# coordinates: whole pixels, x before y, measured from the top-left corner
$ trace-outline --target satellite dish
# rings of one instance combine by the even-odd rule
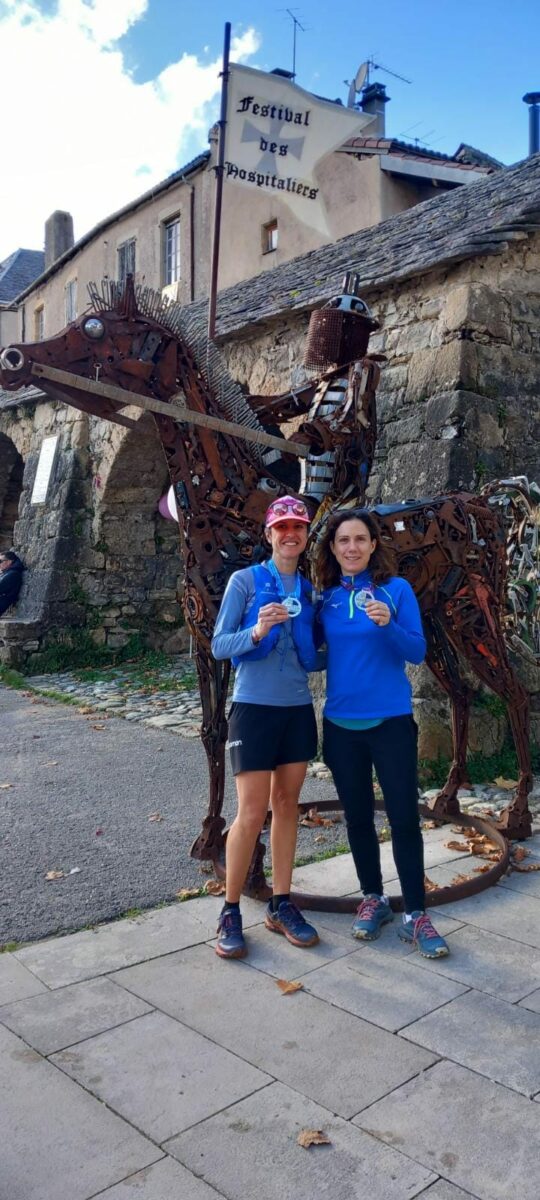
[[[356,93],[360,92],[368,76],[370,63],[367,61],[360,65],[356,74],[354,81],[354,86]]]

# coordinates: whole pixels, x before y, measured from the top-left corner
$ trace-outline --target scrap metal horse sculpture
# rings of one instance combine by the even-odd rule
[[[229,664],[214,661],[210,651],[212,628],[228,575],[251,562],[254,548],[260,544],[263,515],[272,497],[298,488],[293,457],[285,437],[265,449],[265,425],[279,425],[307,413],[309,419],[294,436],[296,454],[306,446],[302,490],[314,514],[338,503],[363,504],[375,442],[375,392],[379,373],[376,358],[357,354],[319,380],[281,397],[246,397],[225,369],[216,348],[177,306],[166,306],[151,289],[135,288],[129,279],[124,289],[109,281],[90,289],[92,309],[58,336],[39,343],[11,346],[0,353],[0,384],[11,390],[36,381],[50,395],[98,416],[130,426],[136,424],[121,410],[132,403],[152,409],[175,488],[185,577],[183,603],[187,623],[194,637],[203,713],[202,736],[210,772],[210,808],[191,852],[198,858],[219,860],[223,846],[224,755]],[[470,694],[458,668],[461,654],[481,680],[506,701],[519,762],[518,791],[499,823],[509,837],[524,837],[531,833],[527,797],[531,785],[527,696],[509,662],[502,629],[506,565],[504,526],[488,499],[463,493],[374,509],[382,541],[393,543],[399,570],[414,586],[422,610],[428,642],[428,664],[452,701],[454,756],[448,779],[433,806],[434,815],[443,818],[460,814],[456,791],[464,778]],[[179,425],[175,402],[180,392],[194,422],[202,413],[225,419],[233,433]],[[261,852],[252,870],[252,887],[263,887]],[[365,348],[375,322],[365,316]]]

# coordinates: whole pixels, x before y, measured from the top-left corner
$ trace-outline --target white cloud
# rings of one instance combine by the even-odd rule
[[[207,131],[218,114],[221,58],[209,62],[185,53],[149,82],[138,84],[126,69],[123,57],[116,47],[117,40],[148,12],[149,0],[59,0],[55,14],[46,16],[32,0],[0,0],[0,43],[2,47],[3,142],[0,181],[0,261],[19,246],[42,248],[44,220],[57,208],[73,213],[76,239],[104,217],[167,176],[188,159],[207,147]],[[252,28],[232,41],[231,58],[244,62],[257,52],[260,38]]]

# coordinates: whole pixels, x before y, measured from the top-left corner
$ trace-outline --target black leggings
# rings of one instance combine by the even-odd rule
[[[359,880],[364,894],[383,894],[379,844],[374,821],[373,766],[382,790],[391,831],[394,860],[401,885],[405,911],[409,913],[425,908],[423,847],[418,808],[417,759],[417,728],[411,714],[386,719],[381,724],[365,730],[344,729],[325,718],[323,725],[323,758],[332,773],[337,792],[345,814],[349,841]]]

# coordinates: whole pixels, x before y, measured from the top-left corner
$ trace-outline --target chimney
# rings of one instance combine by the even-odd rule
[[[45,269],[49,268],[62,254],[74,245],[73,219],[70,213],[57,210],[48,218],[45,224]]]
[[[385,137],[385,106],[390,98],[386,93],[385,85],[376,82],[363,88],[361,94],[360,107],[364,113],[371,115],[373,119],[371,124],[362,131],[365,136]]]
[[[529,156],[536,154],[540,149],[540,92],[532,92],[524,95],[523,100],[529,107]]]

